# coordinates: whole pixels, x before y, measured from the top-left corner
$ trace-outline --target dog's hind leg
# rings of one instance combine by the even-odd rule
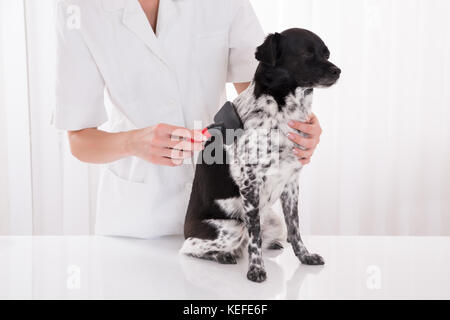
[[[206,228],[211,228],[215,233],[215,237],[211,239],[207,239],[199,237],[193,236],[186,239],[180,251],[180,253],[197,258],[216,261],[222,264],[236,264],[239,257],[241,256],[243,247],[247,242],[247,234],[246,229],[243,223],[233,219],[223,220],[216,220],[212,219],[199,222],[203,230]]]
[[[299,228],[298,204],[299,186],[298,177],[296,174],[286,185],[280,198],[287,227],[288,239],[292,246],[295,254],[303,264],[314,265],[324,265],[324,260],[319,254],[310,254],[308,251],[301,238]]]

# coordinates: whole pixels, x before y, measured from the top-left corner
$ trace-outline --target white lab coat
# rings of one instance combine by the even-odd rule
[[[151,28],[138,0],[63,0],[58,3],[58,80],[55,116],[55,127],[65,130],[76,130],[101,126],[112,133],[164,123],[193,128],[195,121],[202,121],[202,125],[208,125],[217,109],[225,102],[225,82],[245,82],[251,80],[257,65],[254,55],[255,49],[263,40],[264,34],[248,0],[161,0],[156,35]],[[129,157],[104,166],[99,183],[96,234],[150,238],[165,235],[182,233],[183,224],[194,173],[193,165],[189,164],[176,168],[157,166],[135,157]]]

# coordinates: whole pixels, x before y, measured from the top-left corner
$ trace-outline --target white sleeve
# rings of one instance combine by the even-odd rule
[[[234,17],[230,26],[229,41],[229,57],[227,82],[247,82],[252,80],[258,64],[255,55],[256,48],[263,43],[265,34],[251,5],[249,0],[235,0]]]
[[[76,7],[71,6],[65,1],[59,1],[57,11],[57,36],[58,40],[57,63],[56,105],[54,116],[54,124],[58,129],[69,130],[79,130],[87,128],[96,128],[108,120],[104,102],[104,90],[105,86],[104,81],[92,56],[82,36],[82,22],[78,29],[76,23],[70,24],[69,18],[76,19]],[[80,18],[84,17],[80,14]]]

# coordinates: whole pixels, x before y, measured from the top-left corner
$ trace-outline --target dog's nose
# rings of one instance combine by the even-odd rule
[[[341,73],[341,69],[337,68],[339,67],[333,66],[332,66],[329,71],[330,71],[331,74],[335,76],[339,76]]]

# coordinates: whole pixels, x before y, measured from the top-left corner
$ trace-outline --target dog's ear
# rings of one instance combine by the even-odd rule
[[[281,34],[277,33],[269,34],[266,38],[263,44],[257,48],[255,56],[257,60],[261,62],[270,66],[274,67],[276,64],[279,48],[279,43],[281,38]]]

